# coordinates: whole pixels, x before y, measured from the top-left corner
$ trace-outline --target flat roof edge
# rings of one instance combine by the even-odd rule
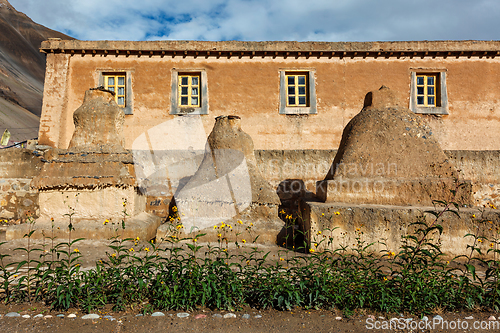
[[[480,41],[476,40],[458,41],[407,41],[385,42],[311,42],[277,41],[252,42],[242,41],[109,41],[105,40],[99,41],[61,40],[52,38],[41,43],[40,52],[52,52],[56,50],[73,51],[85,50],[108,51],[139,51],[150,52],[160,51],[172,52],[176,51],[201,52],[299,52],[425,52],[441,52],[500,51],[500,41]]]

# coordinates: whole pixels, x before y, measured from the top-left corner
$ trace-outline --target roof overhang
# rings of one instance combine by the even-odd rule
[[[329,57],[359,57],[363,58],[370,57],[444,57],[493,57],[500,56],[500,41],[409,41],[387,42],[305,42],[283,41],[250,42],[240,41],[95,41],[63,40],[55,38],[42,42],[40,52],[47,53],[55,53],[89,55],[164,56],[199,57],[296,57]]]

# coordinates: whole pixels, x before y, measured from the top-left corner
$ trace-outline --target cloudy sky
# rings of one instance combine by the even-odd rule
[[[417,40],[464,40],[468,39],[489,40],[500,40],[500,0],[174,0],[8,0],[16,9],[25,13],[36,22],[82,40],[161,40],[165,39],[188,40],[246,40],[250,41],[271,40],[323,41],[378,41]]]

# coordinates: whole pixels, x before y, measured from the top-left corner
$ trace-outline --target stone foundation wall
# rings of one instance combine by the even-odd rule
[[[25,218],[28,212],[32,214],[36,217],[39,215],[38,196],[37,191],[30,190],[30,186],[31,178],[0,178],[0,219],[5,219],[9,220],[14,219],[21,219]]]
[[[28,212],[32,214],[36,217],[39,215],[38,192],[30,188],[30,183],[33,177],[39,173],[43,164],[39,155],[36,151],[27,149],[12,148],[0,150],[0,219],[15,220],[24,219]]]

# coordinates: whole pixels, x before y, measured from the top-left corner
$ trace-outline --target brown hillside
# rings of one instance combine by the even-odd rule
[[[34,22],[24,14],[18,11],[6,0],[0,0],[0,97],[17,104],[39,116],[41,111],[45,65],[45,56],[38,51],[39,47],[42,41],[50,37],[56,37],[64,39],[72,39],[72,38],[53,30],[47,28]]]

